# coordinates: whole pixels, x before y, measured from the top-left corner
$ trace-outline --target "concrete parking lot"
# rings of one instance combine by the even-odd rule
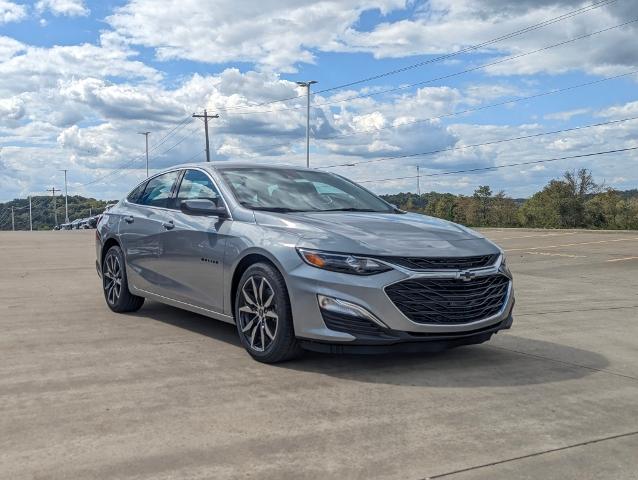
[[[233,326],[151,302],[134,315],[117,315],[106,309],[94,265],[94,232],[0,232],[0,479],[153,479],[300,478],[387,479],[636,479],[638,472],[638,232],[549,231],[493,228],[484,232],[507,250],[518,293],[514,327],[485,345],[465,347],[439,354],[368,357],[310,354],[300,360],[271,367],[254,362],[240,346]]]

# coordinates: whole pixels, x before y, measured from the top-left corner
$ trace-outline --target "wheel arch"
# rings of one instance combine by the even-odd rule
[[[235,313],[235,302],[237,289],[242,275],[251,265],[258,263],[265,263],[269,264],[279,272],[284,280],[285,284],[286,280],[281,267],[276,260],[266,253],[261,251],[251,251],[242,257],[234,268],[230,288],[230,313],[234,319]]]
[[[100,267],[102,267],[104,260],[105,257],[109,249],[114,246],[117,246],[121,248],[121,246],[119,242],[116,238],[112,237],[109,237],[104,243],[102,247],[100,258]]]

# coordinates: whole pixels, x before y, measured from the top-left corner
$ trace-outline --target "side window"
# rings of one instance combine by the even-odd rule
[[[184,200],[203,199],[209,199],[217,202],[217,200],[220,196],[218,191],[208,176],[203,171],[188,169],[185,173],[181,182],[177,196],[177,201],[178,203]]]
[[[147,183],[148,182],[143,182],[142,184],[137,187],[127,196],[127,200],[132,203],[139,203],[140,197],[142,194]]]
[[[139,203],[145,205],[168,208],[169,206],[170,197],[173,185],[178,175],[178,170],[160,175],[149,180],[145,189],[138,202]]]

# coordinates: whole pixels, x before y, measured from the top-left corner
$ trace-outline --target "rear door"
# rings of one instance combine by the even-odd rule
[[[162,268],[172,280],[171,285],[172,290],[169,296],[181,301],[218,312],[223,312],[223,290],[224,285],[223,264],[226,241],[233,220],[213,216],[186,214],[179,210],[180,201],[194,199],[210,199],[217,203],[223,202],[219,191],[211,178],[205,171],[197,169],[186,169],[176,192],[174,208],[169,214],[174,227],[164,234],[162,261]]]
[[[166,272],[162,265],[162,259],[164,251],[163,236],[173,226],[167,213],[171,204],[175,186],[180,172],[176,170],[155,176],[148,180],[141,192],[137,192],[133,199],[130,195],[126,202],[126,208],[119,224],[119,236],[125,255],[127,267],[127,275],[130,283],[133,287],[164,296],[173,290],[173,281],[170,277],[170,272]]]

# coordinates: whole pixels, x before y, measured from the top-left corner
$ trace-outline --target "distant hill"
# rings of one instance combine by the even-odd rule
[[[16,230],[29,230],[29,199],[15,199],[5,203],[0,203],[0,230],[12,230],[11,206],[14,208],[15,224]],[[34,230],[51,230],[55,225],[54,204],[52,196],[33,196],[32,201],[32,217]],[[85,218],[103,212],[107,204],[115,202],[79,196],[68,196],[68,209],[70,221],[80,218]],[[64,196],[57,196],[56,201],[56,207],[58,225],[65,222],[65,205]]]

